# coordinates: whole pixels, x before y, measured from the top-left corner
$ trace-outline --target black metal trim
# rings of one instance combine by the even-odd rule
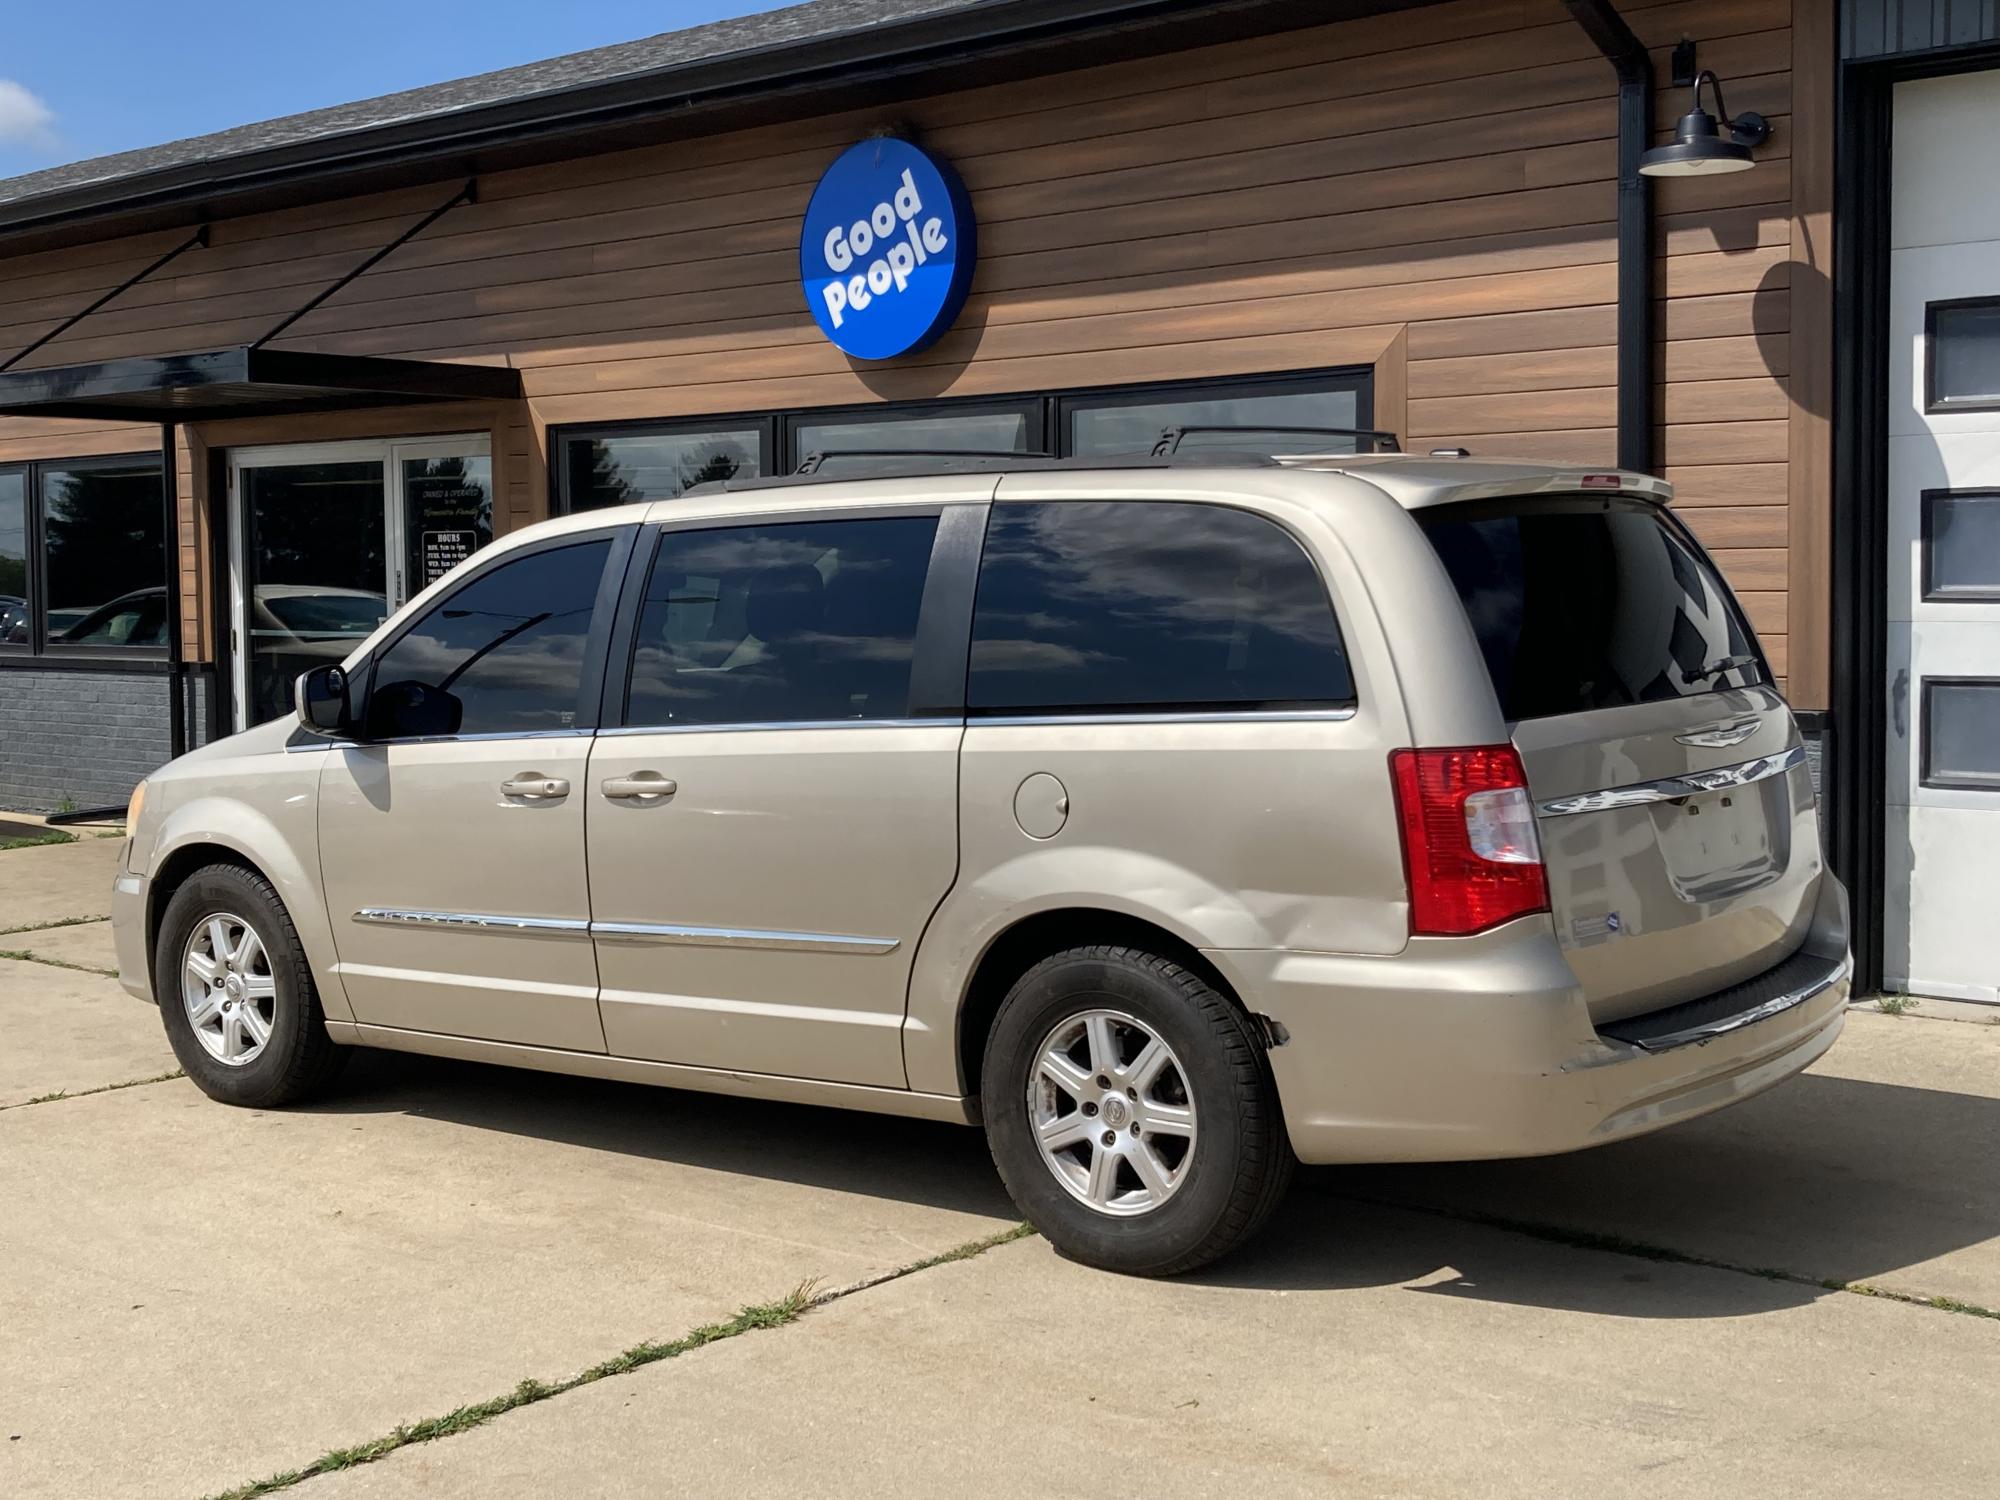
[[[1936,583],[1934,573],[1935,549],[1935,519],[1939,501],[1947,500],[1978,499],[2000,502],[2000,488],[1980,487],[1960,489],[1947,487],[1926,489],[1920,492],[1920,513],[1919,517],[1921,569],[1920,597],[1923,602],[1957,603],[1966,602],[2000,602],[2000,578],[1985,586],[1941,587]]]
[[[177,455],[176,425],[170,420],[162,423],[159,465],[161,487],[165,589],[163,604],[164,641],[169,681],[169,760],[177,759],[188,751],[187,718],[184,697]]]
[[[1946,779],[1933,776],[1931,755],[1934,688],[1979,687],[2000,690],[2000,676],[1928,675],[1921,678],[1921,695],[1918,721],[1919,735],[1919,778],[1921,786],[1932,789],[1963,790],[1992,793],[2000,792],[2000,772],[1985,778]]]
[[[469,179],[447,200],[415,222],[292,312],[249,346],[252,352],[262,348],[381,261],[429,227],[451,209],[462,203],[476,202],[476,179]]]
[[[1649,52],[1608,0],[1564,0],[1568,13],[1613,66],[1618,82],[1617,372],[1617,465],[1623,469],[1648,474],[1653,468],[1653,335],[1652,181],[1640,172],[1640,160],[1652,142],[1653,74]]]
[[[81,652],[37,655],[15,650],[0,655],[0,675],[12,671],[33,671],[119,674],[140,677],[166,676],[169,666],[161,654],[99,655]]]
[[[919,613],[907,710],[909,718],[964,717],[973,606],[991,501],[948,504],[940,516]]]
[[[1924,325],[1924,397],[1926,414],[2000,410],[2000,393],[1987,393],[1966,398],[1940,396],[1937,384],[1936,325],[1938,313],[1970,307],[1981,307],[2000,310],[2000,295],[1948,299],[1926,303]]]
[[[176,258],[186,250],[197,246],[206,247],[209,242],[209,227],[204,225],[189,238],[157,258],[141,270],[99,296],[86,306],[28,344],[0,363],[0,371],[4,371],[35,351],[56,339],[87,317]]]
[[[619,528],[612,538],[612,547],[601,576],[587,636],[580,678],[579,713],[574,728],[595,730],[603,724],[602,712],[607,681],[610,645],[622,617],[623,594],[640,528],[636,523]]]

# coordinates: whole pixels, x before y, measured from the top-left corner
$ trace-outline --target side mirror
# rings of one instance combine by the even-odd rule
[[[376,683],[370,693],[368,729],[375,738],[434,738],[454,736],[460,731],[464,709],[461,700],[448,690],[415,680]]]
[[[356,728],[349,696],[349,676],[342,666],[334,664],[318,666],[301,675],[296,681],[295,700],[297,715],[301,725],[310,732],[328,737],[352,735]]]

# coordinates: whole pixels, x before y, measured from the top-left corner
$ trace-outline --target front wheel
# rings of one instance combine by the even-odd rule
[[[982,1070],[982,1102],[989,1143],[999,1171],[1018,1207],[1059,1252],[1078,1261],[1124,1273],[1161,1276],[1190,1271],[1223,1255],[1256,1232],[1281,1199],[1294,1165],[1263,1050],[1244,1015],[1199,974],[1160,956],[1124,946],[1069,949],[1045,959],[1018,979],[996,1015]]]
[[[293,924],[276,891],[262,875],[241,866],[217,863],[196,871],[174,892],[161,919],[154,956],[155,993],[169,1040],[186,1074],[211,1098],[238,1105],[266,1107],[292,1103],[321,1088],[338,1070],[350,1050],[329,1038],[314,982]]]

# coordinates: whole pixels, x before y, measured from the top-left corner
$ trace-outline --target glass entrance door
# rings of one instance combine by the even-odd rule
[[[295,679],[313,666],[341,660],[405,600],[487,544],[492,538],[491,466],[486,437],[468,437],[236,450],[231,459],[233,724],[239,730],[290,713]]]

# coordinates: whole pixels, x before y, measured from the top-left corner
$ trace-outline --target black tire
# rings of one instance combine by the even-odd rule
[[[175,891],[162,917],[154,951],[154,987],[167,1037],[185,1073],[213,1100],[248,1107],[275,1107],[301,1101],[330,1083],[352,1050],[330,1039],[316,988],[295,928],[277,892],[262,875],[244,866],[214,863],[195,872]],[[190,937],[218,913],[234,916],[254,929],[263,949],[274,991],[269,1039],[251,1062],[233,1065],[212,1054],[198,1037],[183,997],[183,963]]]
[[[1002,1003],[987,1041],[982,1072],[982,1105],[990,1150],[1011,1196],[1026,1218],[1066,1257],[1104,1269],[1147,1277],[1183,1274],[1222,1257],[1256,1232],[1281,1202],[1295,1165],[1264,1050],[1245,1015],[1200,974],[1157,954],[1120,945],[1075,948],[1046,958],[1022,975]],[[1042,1045],[1065,1021],[1099,1010],[1120,1012],[1148,1028],[1171,1048],[1197,1123],[1193,1144],[1175,1166],[1177,1186],[1154,1207],[1124,1218],[1087,1204],[1064,1185],[1038,1145],[1028,1099]],[[1103,1117],[1126,1107],[1106,1098]]]

